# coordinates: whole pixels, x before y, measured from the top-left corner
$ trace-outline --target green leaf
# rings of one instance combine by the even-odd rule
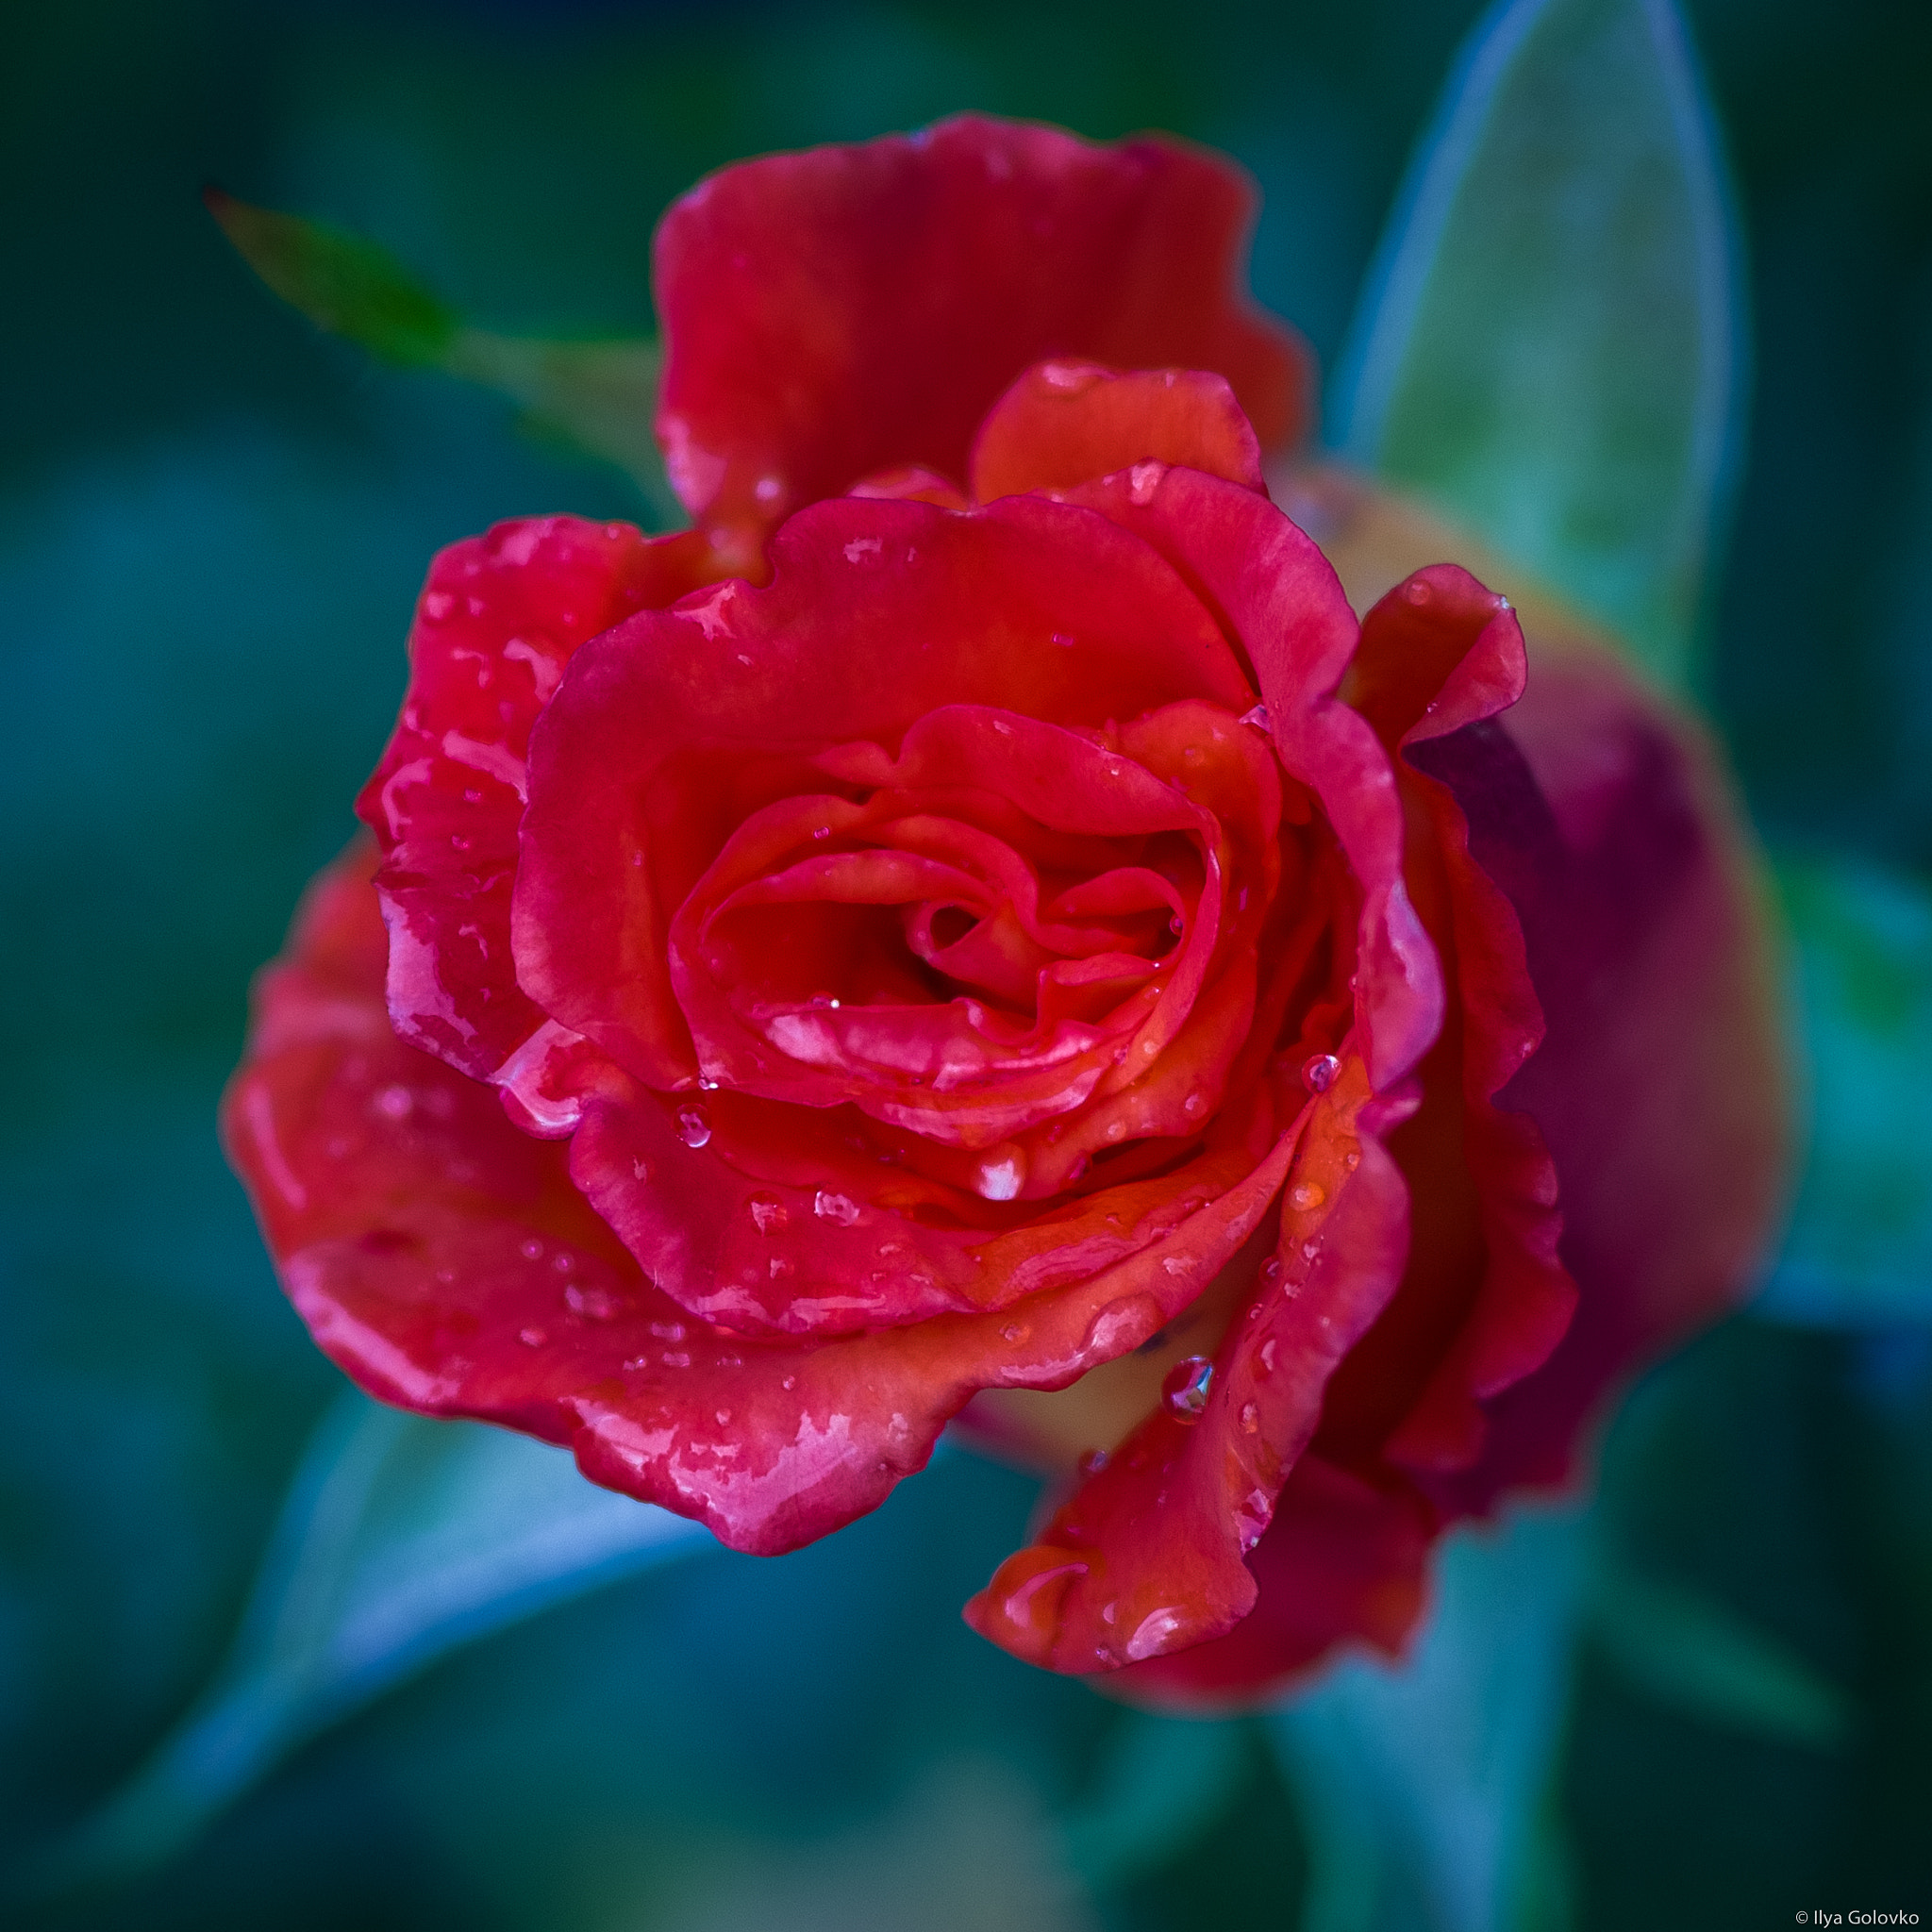
[[[1245,1722],[1178,1719],[1132,1710],[1122,1713],[1094,1787],[1079,1807],[1062,1815],[1060,1823],[1068,1865],[1095,1891],[1126,1883],[1178,1854],[1217,1817],[1241,1779],[1248,1735]]]
[[[1792,942],[1804,1056],[1809,1074],[1810,1140],[1790,1228],[1781,1257],[1756,1312],[1785,1321],[1859,1328],[1932,1322],[1932,1114],[1925,1089],[1932,1063],[1932,889],[1921,879],[1867,863],[1782,863],[1776,876]]]
[[[521,339],[472,327],[376,243],[330,226],[245,203],[211,186],[203,197],[237,250],[272,290],[319,325],[402,366],[434,369],[502,393],[522,408],[530,426],[617,466],[633,477],[661,523],[679,524],[684,516],[668,482],[653,430],[660,361],[658,345],[645,338],[576,342]]]
[[[1598,1556],[1588,1594],[1588,1628],[1608,1657],[1630,1681],[1658,1700],[1716,1724],[1778,1741],[1831,1750],[1843,1745],[1852,1719],[1848,1698],[1788,1648],[1703,1592],[1642,1574],[1610,1555]]]
[[[1555,1818],[1554,1778],[1567,1708],[1584,1520],[1574,1510],[1519,1510],[1502,1526],[1462,1530],[1447,1541],[1438,1560],[1436,1606],[1411,1657],[1398,1667],[1350,1657],[1272,1720],[1274,1740],[1307,1822],[1312,1868],[1303,1932],[1549,1932],[1569,1923],[1569,1873]]]
[[[335,228],[243,202],[212,186],[204,191],[205,202],[241,255],[274,291],[319,325],[404,366],[441,366],[459,330],[459,318],[415,280],[388,252],[367,240]]]
[[[206,1694],[132,1778],[44,1862],[38,1882],[48,1892],[115,1882],[162,1863],[295,1747],[456,1647],[621,1575],[712,1543],[699,1525],[585,1482],[565,1452],[508,1432],[471,1423],[427,1422],[348,1394],[325,1422],[294,1482],[233,1650]]]
[[[1484,18],[1467,44],[1389,225],[1338,376],[1340,439],[1346,455],[1422,494],[1620,633],[1640,663],[1669,686],[1687,683],[1707,570],[1732,471],[1742,344],[1736,297],[1735,234],[1710,117],[1678,13],[1669,0],[1507,0]]]

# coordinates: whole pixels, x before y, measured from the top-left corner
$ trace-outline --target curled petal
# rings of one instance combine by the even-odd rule
[[[1252,307],[1239,287],[1254,200],[1248,183],[1224,161],[1174,142],[1151,138],[1098,148],[1054,129],[961,116],[911,137],[771,157],[713,175],[670,209],[656,238],[655,289],[668,343],[658,427],[676,491],[693,515],[721,524],[765,524],[892,466],[914,465],[963,480],[972,437],[990,408],[1026,368],[1048,358],[1089,358],[1118,367],[1207,369],[1226,377],[1265,447],[1291,441],[1306,421],[1307,353],[1296,337]]]
[[[1094,363],[1045,362],[1028,371],[996,404],[975,438],[971,462],[971,492],[979,502],[1027,491],[1065,489],[1138,465],[1183,465],[1215,475],[1265,495],[1259,442],[1225,378],[1202,372],[1174,369],[1120,375]]]
[[[1580,1291],[1574,1322],[1543,1370],[1496,1397],[1481,1458],[1468,1471],[1432,1485],[1446,1507],[1481,1509],[1507,1485],[1562,1481],[1607,1389],[1742,1299],[1783,1205],[1790,1144],[1790,1096],[1764,905],[1737,806],[1708,743],[1607,655],[1579,647],[1538,656],[1524,701],[1503,720],[1413,750],[1412,760],[1452,792],[1469,825],[1469,851],[1515,908],[1547,1027],[1543,1044],[1498,1098],[1533,1118],[1557,1164],[1563,1221],[1560,1257]]]
[[[421,597],[410,640],[411,675],[399,724],[357,808],[378,840],[384,861],[376,881],[391,934],[388,977],[390,1012],[404,1038],[475,1075],[489,1076],[542,1024],[544,1016],[517,985],[509,944],[510,898],[526,784],[525,758],[530,729],[582,641],[642,607],[671,603],[715,572],[711,546],[695,533],[654,541],[631,526],[561,516],[506,523],[439,554]]]

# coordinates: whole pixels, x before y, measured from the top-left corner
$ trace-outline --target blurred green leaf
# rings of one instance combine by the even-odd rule
[[[1555,1819],[1554,1778],[1568,1702],[1583,1520],[1575,1511],[1522,1510],[1501,1526],[1461,1531],[1447,1541],[1438,1562],[1436,1604],[1412,1656],[1398,1667],[1351,1657],[1273,1719],[1274,1737],[1307,1824],[1312,1870],[1303,1932],[1552,1932],[1569,1922],[1568,1867]]]
[[[1798,1323],[1861,1327],[1932,1321],[1932,1113],[1925,1087],[1932,1065],[1932,887],[1905,874],[1842,861],[1782,864],[1776,875],[1793,947],[1804,1050],[1810,1080],[1810,1141],[1791,1225],[1780,1261],[1756,1309],[1760,1314]]]
[[[1668,685],[1686,683],[1707,570],[1731,468],[1740,356],[1733,232],[1711,121],[1678,12],[1669,0],[1504,0],[1472,33],[1388,227],[1338,375],[1340,441],[1350,457],[1424,495],[1620,632],[1643,666]]]
[[[1124,1884],[1179,1853],[1216,1818],[1238,1786],[1245,1770],[1244,1722],[1179,1719],[1129,1710],[1120,1720],[1095,1784],[1083,1804],[1063,1815],[1060,1824],[1069,1865],[1093,1891]]]
[[[252,205],[211,187],[204,192],[207,204],[240,254],[273,291],[320,326],[402,366],[435,369],[501,393],[520,407],[531,426],[621,468],[639,485],[659,522],[679,523],[683,513],[668,483],[653,431],[660,359],[657,343],[645,339],[574,342],[514,338],[470,326],[383,248],[361,237],[299,217]]]
[[[1660,1701],[1722,1726],[1784,1742],[1834,1750],[1845,1744],[1852,1724],[1848,1699],[1790,1650],[1704,1592],[1641,1574],[1611,1556],[1600,1555],[1593,1568],[1587,1600],[1588,1627],[1606,1654],[1630,1681]]]
[[[457,1646],[637,1569],[711,1543],[700,1526],[585,1482],[563,1451],[481,1424],[427,1422],[349,1393],[324,1423],[295,1480],[233,1650],[207,1693],[133,1777],[46,1860],[39,1878],[49,1891],[118,1881],[162,1863],[297,1745]]]

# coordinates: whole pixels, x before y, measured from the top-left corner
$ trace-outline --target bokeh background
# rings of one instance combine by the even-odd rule
[[[648,331],[648,239],[659,209],[704,171],[758,151],[909,127],[965,107],[1048,119],[1100,139],[1158,125],[1231,150],[1262,186],[1254,286],[1333,365],[1400,175],[1476,7],[1469,0],[805,5],[76,0],[8,10],[0,73],[0,644],[6,670],[0,925],[13,1100],[0,1129],[0,1851],[21,1871],[122,1781],[192,1702],[228,1645],[292,1470],[340,1382],[282,1302],[213,1134],[215,1096],[240,1048],[249,973],[275,949],[302,882],[339,847],[398,699],[411,599],[435,547],[516,512],[643,513],[623,475],[521,430],[502,401],[327,340],[256,283],[198,203],[204,181],[376,237],[478,323],[536,335]],[[1262,1722],[1171,1736],[1074,1684],[1028,1672],[967,1633],[957,1609],[1021,1534],[1034,1493],[1021,1475],[958,1455],[829,1542],[773,1563],[706,1553],[606,1585],[464,1646],[299,1750],[177,1857],[126,1884],[19,1906],[29,1922],[108,1927],[965,1928],[1294,1926],[1305,1919],[1315,1818]],[[1577,1927],[1789,1925],[1802,1909],[1932,1908],[1932,1365],[1922,1252],[1899,1258],[1882,1309],[1835,1313],[1818,1291],[1735,1319],[1648,1380],[1608,1441],[1604,1504],[1650,1576],[1696,1603],[1760,1645],[1714,1670],[1786,1672],[1786,1692],[1676,1696],[1603,1633],[1580,1644],[1553,1795]],[[1882,952],[1863,982],[1899,1042],[1849,1101],[1876,1136],[1924,1148],[1932,800],[1932,13],[1883,0],[1690,0],[1739,192],[1756,343],[1745,464],[1715,601],[1706,693],[1759,825],[1795,877],[1863,880]]]

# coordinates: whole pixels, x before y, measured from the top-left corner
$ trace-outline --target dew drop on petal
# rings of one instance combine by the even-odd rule
[[[1320,1207],[1326,1197],[1324,1189],[1318,1183],[1308,1181],[1296,1184],[1291,1191],[1290,1196],[1292,1206],[1298,1209],[1307,1210]]]
[[[1304,1064],[1301,1073],[1302,1083],[1307,1091],[1312,1094],[1324,1092],[1332,1083],[1340,1068],[1340,1060],[1335,1055],[1323,1053],[1311,1056]]]
[[[816,1216],[839,1225],[851,1225],[859,1219],[860,1208],[850,1197],[836,1191],[821,1189],[815,1194],[813,1208]]]
[[[717,1424],[722,1427],[730,1424],[732,1411],[727,1407],[720,1407],[714,1412]]]
[[[1110,1460],[1109,1453],[1105,1449],[1095,1449],[1081,1456],[1078,1462],[1079,1473],[1086,1477],[1096,1475],[1107,1468]]]
[[[1265,733],[1271,730],[1270,713],[1265,704],[1257,704],[1242,714],[1239,722]]]
[[[519,1331],[519,1341],[525,1345],[534,1348],[544,1346],[547,1341],[547,1334],[542,1328],[535,1326],[525,1326]]]
[[[680,1108],[677,1117],[679,1138],[687,1147],[696,1149],[704,1147],[713,1135],[708,1114],[703,1107],[693,1104]]]
[[[649,1176],[649,1169],[647,1163],[641,1159],[635,1159],[631,1162],[634,1180],[640,1183],[646,1181]]]
[[[769,1261],[768,1274],[771,1279],[777,1280],[788,1278],[795,1273],[794,1265],[789,1258],[782,1257],[774,1257]]]
[[[1277,1342],[1275,1338],[1271,1337],[1263,1343],[1259,1353],[1259,1362],[1263,1374],[1273,1374],[1275,1364]]]
[[[414,1097],[408,1087],[400,1084],[391,1084],[377,1091],[372,1102],[375,1110],[383,1118],[391,1122],[400,1122],[408,1118],[414,1108]]]
[[[683,1369],[690,1366],[691,1357],[688,1353],[680,1351],[667,1351],[661,1357],[663,1365],[668,1368]]]
[[[544,1251],[542,1242],[539,1240],[532,1238],[524,1241],[520,1245],[520,1252],[524,1258],[534,1261],[541,1258]]]
[[[1256,1434],[1259,1427],[1258,1407],[1251,1401],[1242,1405],[1239,1418],[1241,1429],[1244,1434]]]
[[[1279,1279],[1282,1273],[1282,1263],[1278,1256],[1270,1256],[1262,1264],[1259,1272],[1260,1279],[1264,1286],[1273,1287]]]
[[[1191,1424],[1198,1420],[1207,1407],[1214,1376],[1214,1367],[1210,1357],[1197,1356],[1185,1358],[1172,1369],[1162,1383],[1161,1399],[1168,1411],[1179,1421]]]
[[[621,1311],[621,1301],[606,1290],[573,1283],[565,1288],[564,1301],[572,1311],[587,1319],[600,1322],[614,1319]]]
[[[1166,465],[1158,461],[1149,460],[1133,465],[1129,472],[1129,493],[1131,502],[1138,507],[1143,507],[1151,501],[1165,473]]]
[[[1206,1097],[1199,1090],[1189,1092],[1183,1102],[1183,1111],[1191,1117],[1196,1117],[1203,1112],[1207,1105]]]
[[[781,1388],[788,1392],[795,1390],[797,1385],[797,1376],[793,1374],[787,1374],[781,1380]]]
[[[976,1190],[983,1198],[991,1201],[1010,1201],[1018,1196],[1024,1178],[1024,1158],[1014,1150],[1002,1153],[998,1158],[981,1160],[975,1181]]]
[[[1017,1344],[1024,1341],[1030,1334],[1030,1329],[1026,1324],[1019,1323],[1008,1323],[999,1330],[1002,1340],[1011,1344]]]
[[[763,1235],[772,1236],[783,1231],[789,1224],[790,1215],[788,1207],[774,1196],[767,1194],[752,1196],[748,1204],[750,1215],[758,1232]]]

